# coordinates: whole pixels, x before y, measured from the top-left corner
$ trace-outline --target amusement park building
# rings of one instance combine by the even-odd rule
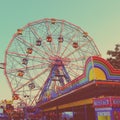
[[[87,59],[85,66],[85,70],[83,74],[76,79],[70,83],[67,84],[63,87],[59,88],[63,95],[61,95],[53,99],[49,99],[44,102],[38,106],[43,110],[43,113],[48,113],[54,112],[59,113],[63,112],[70,111],[74,113],[74,115],[73,119],[76,120],[120,120],[120,90],[119,92],[120,86],[120,70],[114,69],[109,62],[100,57],[98,57],[94,56]]]

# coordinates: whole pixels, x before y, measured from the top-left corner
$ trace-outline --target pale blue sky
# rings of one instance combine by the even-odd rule
[[[0,0],[0,62],[4,62],[4,58],[5,50],[13,35],[16,31],[17,29],[22,27],[28,23],[37,20],[45,18],[52,18],[63,19],[79,26],[85,31],[87,31],[89,34],[94,40],[103,57],[106,58],[106,54],[107,50],[112,49],[114,49],[114,45],[117,43],[120,43],[120,0]],[[10,92],[6,79],[3,74],[3,70],[0,70],[0,99],[10,98],[11,97]]]

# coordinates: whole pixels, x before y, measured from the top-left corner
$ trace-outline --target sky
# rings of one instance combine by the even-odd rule
[[[120,42],[120,0],[0,0],[0,63],[4,63],[4,61],[5,51],[13,35],[16,31],[17,29],[22,27],[26,25],[27,23],[31,22],[45,18],[52,18],[63,19],[81,27],[83,30],[88,32],[91,37],[92,37],[98,48],[103,58],[107,58],[106,54],[107,50],[113,50],[115,46],[115,44],[119,44]],[[7,99],[11,99],[11,92],[3,70],[1,68],[0,71],[0,100]]]

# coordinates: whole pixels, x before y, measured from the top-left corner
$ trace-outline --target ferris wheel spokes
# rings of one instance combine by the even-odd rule
[[[78,48],[77,48],[71,52],[67,55],[64,57],[68,57],[79,50],[80,49],[85,46],[90,42],[92,41],[88,41],[83,44],[84,45],[78,46]]]
[[[23,87],[29,83],[35,80],[36,79],[49,70],[50,69],[46,69],[40,73],[33,78],[32,78],[27,82],[15,90],[15,92],[16,92]]]
[[[79,27],[71,23],[64,20],[53,19],[55,18],[49,19],[48,18],[40,20],[29,23],[22,28],[17,30],[17,33],[14,34],[6,50],[5,55],[5,74],[12,92],[14,94],[18,94],[21,101],[22,101],[28,105],[33,105],[40,97],[44,101],[53,93],[56,97],[58,94],[58,88],[66,84],[82,75],[84,71],[85,67],[85,62],[89,56],[99,55],[99,52],[91,37]]]
[[[17,39],[21,41],[22,42],[24,42],[22,43],[28,47],[28,48],[32,48],[33,49],[37,52],[42,52],[40,53],[48,56],[50,55],[48,53],[43,51],[34,45],[28,42],[22,38],[21,37],[17,37]],[[31,53],[30,52],[30,54],[31,54]]]
[[[30,28],[33,34],[36,37],[37,40],[39,40],[40,43],[42,44],[40,46],[42,45],[43,49],[45,45],[50,53],[51,52],[51,54],[54,54],[54,53],[51,48],[49,48],[39,35],[36,30],[31,25]],[[44,51],[45,51],[45,48]],[[46,38],[47,39],[47,38]],[[43,45],[42,45],[43,44]]]
[[[71,44],[73,41],[73,40],[77,34],[77,31],[72,37],[65,48],[61,54],[62,57],[63,55],[68,48]]]

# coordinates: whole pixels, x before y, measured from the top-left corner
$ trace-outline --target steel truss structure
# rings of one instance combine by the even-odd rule
[[[35,105],[37,101],[45,96],[49,96],[50,92],[53,91],[57,92],[57,87],[62,86],[73,80],[79,76],[83,73],[86,60],[89,56],[100,56],[99,50],[97,48],[92,38],[88,34],[88,33],[83,30],[78,26],[64,20],[62,20],[45,18],[45,19],[40,20],[29,23],[23,27],[17,30],[17,31],[13,36],[6,50],[5,55],[5,74],[12,92],[14,98],[21,100],[23,104],[28,106]]]

